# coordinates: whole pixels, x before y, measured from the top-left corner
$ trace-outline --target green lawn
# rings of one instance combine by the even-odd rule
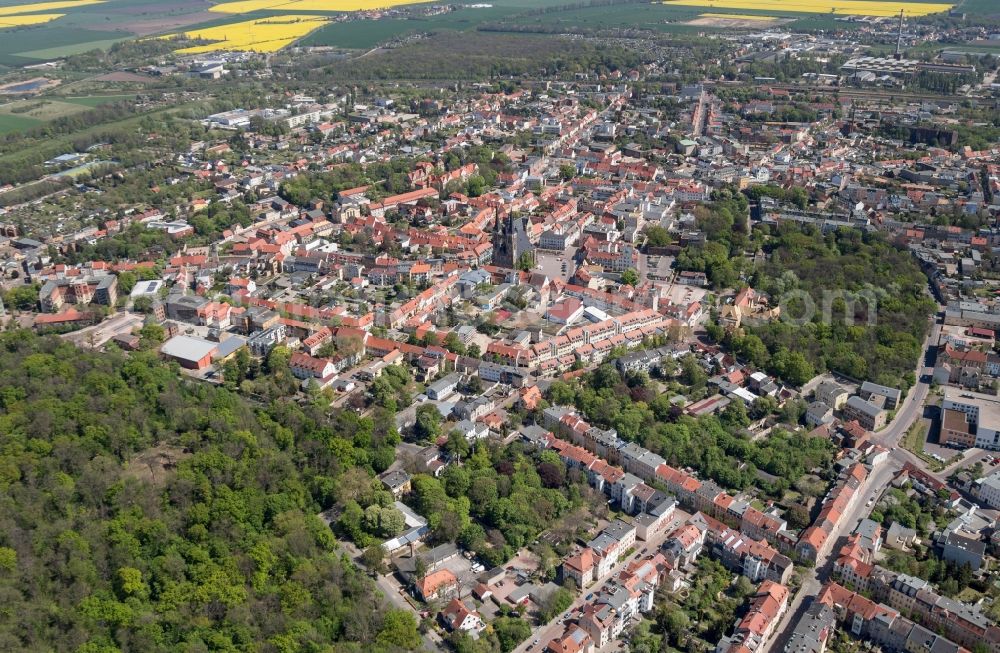
[[[25,130],[42,123],[42,121],[28,117],[11,114],[0,114],[0,134]]]

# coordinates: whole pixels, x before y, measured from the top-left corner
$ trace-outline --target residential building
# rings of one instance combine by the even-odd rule
[[[590,653],[593,649],[593,640],[587,632],[575,624],[570,624],[562,635],[553,639],[547,644],[546,649],[547,653]]]
[[[65,305],[87,305],[91,303],[113,306],[117,300],[117,279],[115,275],[108,274],[103,276],[85,277],[75,277],[52,279],[45,282],[39,291],[39,301],[42,312],[56,312]]]
[[[783,649],[784,653],[824,653],[829,639],[834,633],[836,625],[836,614],[830,606],[814,600],[804,614],[796,624]]]
[[[901,398],[901,392],[898,388],[893,388],[866,381],[861,385],[858,393],[861,398],[871,401],[873,397],[880,397],[884,398],[884,407],[888,410],[894,410],[898,405]]]
[[[416,583],[415,588],[418,597],[426,603],[437,600],[449,599],[455,596],[459,589],[458,579],[450,569],[440,569],[426,575]]]
[[[978,539],[959,531],[952,531],[946,535],[942,544],[942,559],[952,562],[960,566],[967,565],[974,571],[978,571],[983,565],[986,552],[986,544]]]
[[[974,480],[969,490],[973,496],[988,507],[996,509],[1000,508],[1000,469],[984,477]]]
[[[822,402],[836,410],[841,410],[846,402],[850,394],[846,389],[836,382],[829,380],[825,380],[816,387],[815,396],[816,400]]]
[[[475,633],[481,632],[485,628],[485,624],[479,613],[475,610],[468,607],[457,598],[453,598],[449,603],[439,614],[439,620],[450,632],[461,631]]]
[[[846,402],[843,409],[846,420],[855,420],[864,428],[869,431],[875,431],[880,429],[885,426],[888,416],[886,410],[865,400],[858,396],[852,396]]]
[[[787,609],[789,590],[783,585],[765,579],[759,586],[756,593],[749,601],[749,606],[745,615],[737,621],[733,633],[722,638],[716,646],[716,653],[740,653],[761,651],[773,633],[775,628]]]

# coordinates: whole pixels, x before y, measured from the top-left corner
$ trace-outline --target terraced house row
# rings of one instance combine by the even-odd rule
[[[667,465],[665,459],[637,444],[620,439],[615,430],[593,427],[579,416],[573,408],[554,406],[546,409],[543,414],[545,426],[560,436],[582,447],[613,464],[620,464],[624,470],[647,482],[660,483],[683,505],[695,511],[700,511],[735,527],[753,538],[766,540],[781,551],[794,550],[797,536],[787,529],[787,522],[773,511],[766,513],[750,505],[748,501],[731,496],[712,480],[698,480],[694,475]]]
[[[831,582],[819,599],[840,606],[840,611],[849,613],[852,633],[881,642],[891,634],[882,634],[872,622],[877,620],[881,624],[890,623],[903,614],[928,632],[938,633],[953,642],[951,651],[963,647],[970,649],[982,644],[992,653],[1000,653],[1000,629],[978,607],[940,595],[928,581],[890,570],[873,563],[875,549],[860,542],[857,533],[840,552],[840,557],[835,561],[834,574],[855,591]],[[911,650],[894,644],[889,647],[895,650]],[[872,600],[854,594],[856,590]],[[887,604],[875,606],[875,601]]]

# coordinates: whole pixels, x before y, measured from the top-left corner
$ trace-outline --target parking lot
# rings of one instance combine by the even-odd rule
[[[550,251],[536,250],[536,264],[535,271],[543,273],[551,279],[559,278],[565,281],[575,272],[575,262],[572,260],[576,250],[576,246],[572,246],[561,252],[554,252]]]

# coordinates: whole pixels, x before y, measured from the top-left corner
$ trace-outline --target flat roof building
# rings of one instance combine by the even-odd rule
[[[200,370],[211,364],[212,357],[217,351],[219,343],[214,342],[195,337],[184,335],[177,335],[165,342],[160,349],[161,354],[176,361],[183,367],[190,369]]]

